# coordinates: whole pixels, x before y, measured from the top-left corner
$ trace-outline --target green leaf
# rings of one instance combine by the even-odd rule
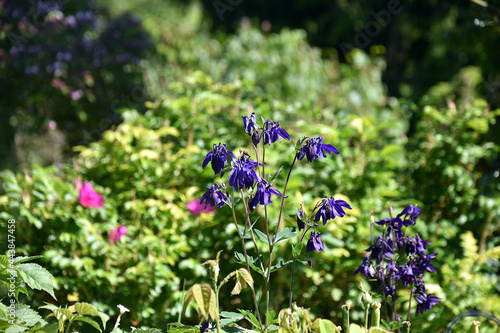
[[[254,290],[254,281],[250,273],[247,269],[243,268],[242,268],[238,270],[240,277],[249,285],[252,290]]]
[[[74,321],[78,321],[90,324],[92,326],[98,330],[99,332],[103,332],[102,331],[98,323],[92,319],[87,317],[78,317],[74,319]]]
[[[182,313],[186,313],[185,312],[187,308],[187,307],[192,300],[193,298],[193,291],[191,286],[186,292],[185,297],[184,295],[183,308]]]
[[[290,261],[285,262],[282,260],[277,263],[277,264],[272,266],[271,268],[271,272],[273,272],[277,270],[281,269],[285,266],[293,262],[293,260],[288,260]]]
[[[247,314],[247,318],[252,324],[252,325],[260,330],[262,329],[260,324],[258,320],[253,313],[249,312]]]
[[[266,234],[261,231],[257,229],[254,229],[254,232],[258,239],[263,242],[267,244],[269,244],[269,240]]]
[[[244,318],[245,316],[244,314],[240,313],[224,311],[223,310],[220,314],[221,317],[223,317],[220,321],[221,325],[224,326],[238,321]]]
[[[351,333],[366,333],[367,331],[366,329],[356,324],[350,324],[349,328],[350,332]]]
[[[259,274],[264,275],[264,273],[262,269],[257,266],[260,265],[261,261],[257,259],[258,260],[254,260],[254,258],[252,256],[248,255],[249,265],[252,269],[259,273]],[[246,266],[246,263],[245,258],[243,254],[236,251],[235,252],[235,257],[237,262]],[[260,257],[262,261],[262,254]]]
[[[37,264],[31,263],[16,265],[16,270],[19,274],[20,277],[30,288],[38,290],[43,290],[50,294],[56,300],[53,289],[52,282],[53,276],[43,267]]]
[[[24,263],[28,261],[36,260],[37,259],[45,257],[41,255],[36,255],[38,256],[29,256],[27,257],[23,256],[19,256],[15,258],[14,263],[16,265]]]
[[[56,323],[51,323],[53,324],[48,324],[42,327],[38,328],[33,328],[27,331],[27,332],[40,333],[57,333],[58,331],[58,324]],[[38,324],[35,326],[36,327]]]
[[[313,331],[315,331],[319,333],[338,333],[340,332],[337,328],[335,324],[329,320],[317,318],[313,323]]]
[[[268,326],[279,322],[279,320],[278,319],[274,319],[276,315],[275,311],[273,310],[268,311],[270,312],[266,312],[265,317],[266,315],[266,322]]]
[[[295,258],[301,257],[304,246],[304,244],[305,243],[301,242],[294,246],[292,244],[293,250],[292,249],[293,256]]]
[[[246,234],[245,232],[245,228],[242,227],[238,225],[238,228],[243,239],[250,239],[251,237],[247,229]]]
[[[279,170],[274,174],[270,180],[267,181],[270,182],[271,182],[276,179],[281,172],[282,172],[283,168],[283,166],[281,166]]]
[[[296,227],[287,227],[278,233],[275,243],[277,243],[283,240],[297,236]]]
[[[215,294],[210,285],[205,283],[206,284],[196,284],[192,286],[192,294],[195,301],[198,306],[198,312],[201,318],[207,321],[211,316],[211,318],[218,321],[218,314]]]
[[[205,302],[204,296],[203,294],[203,290],[200,284],[196,284],[192,286],[192,294],[195,301],[198,307],[198,312],[200,316],[206,320],[208,319],[208,311],[206,310],[208,307],[208,302]]]
[[[168,324],[167,325],[167,332],[172,333],[199,333],[200,329],[194,326],[186,326],[180,323],[170,323]],[[147,329],[149,330],[153,330],[149,332],[143,329],[143,333],[163,333],[159,330],[155,329]],[[139,331],[133,331],[135,332],[133,333],[137,332]]]
[[[84,302],[80,302],[73,305],[73,306],[76,312],[80,315],[85,315],[100,316],[99,312],[95,309],[95,307],[88,303]]]

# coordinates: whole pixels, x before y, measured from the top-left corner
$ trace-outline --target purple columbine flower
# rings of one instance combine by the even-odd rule
[[[271,193],[282,197],[283,198],[287,198],[287,196],[283,196],[278,190],[271,188],[272,183],[268,183],[264,178],[260,178],[256,184],[256,191],[253,195],[249,200],[250,211],[253,211],[258,204],[264,205],[268,205],[272,203],[271,198]]]
[[[250,117],[244,116],[242,117],[244,122],[244,127],[245,131],[248,135],[252,137],[252,141],[255,147],[260,141],[259,133],[258,131],[260,127],[256,122],[256,120],[255,113],[252,113]]]
[[[321,233],[320,232],[312,231],[306,247],[306,253],[314,251],[320,252],[321,251],[325,252],[325,249],[323,244],[320,238]]]
[[[339,151],[332,145],[323,143],[323,137],[318,137],[316,138],[310,138],[302,145],[298,154],[298,159],[299,161],[306,157],[308,162],[311,163],[317,158],[326,158],[325,152],[330,155],[333,153],[339,155]]]
[[[279,141],[279,136],[280,136],[285,139],[285,140],[290,141],[290,137],[289,135],[284,129],[280,128],[280,124],[279,122],[275,122],[271,120],[269,120],[264,123],[265,128],[262,132],[260,136],[260,138],[264,137],[264,145],[273,143],[277,141],[281,143],[281,141]]]
[[[346,201],[342,200],[335,200],[333,196],[332,197],[323,199],[325,203],[323,205],[317,212],[315,216],[315,222],[318,222],[321,218],[323,221],[323,225],[325,225],[327,221],[336,217],[342,217],[346,214],[342,207],[344,207],[348,209],[352,209]]]
[[[436,252],[428,255],[422,254],[421,255],[415,264],[417,268],[421,273],[422,274],[426,271],[433,272],[437,272],[435,267],[429,262],[436,257],[438,252]]]
[[[205,201],[205,208],[206,210],[208,204],[209,205],[215,207],[216,204],[219,208],[223,207],[224,203],[223,201],[227,199],[224,193],[222,193],[219,189],[219,185],[220,184],[216,183],[211,186],[207,185],[208,190],[202,197],[200,201],[200,205],[201,204]]]
[[[259,179],[259,178],[254,169],[259,165],[257,162],[252,160],[249,155],[244,153],[245,154],[241,154],[237,161],[235,161],[234,166],[229,176],[229,185],[233,187],[237,192],[241,188],[249,189],[253,186],[254,182]]]
[[[393,258],[393,245],[391,240],[381,236],[378,236],[374,244],[364,251],[371,251],[371,259],[376,261],[377,265],[386,259],[384,258]]]
[[[428,295],[424,293],[420,294],[415,294],[415,299],[418,303],[416,309],[416,315],[417,317],[419,313],[422,314],[426,311],[432,309],[433,306],[439,303],[440,298],[431,294]]]
[[[413,263],[409,262],[407,265],[403,265],[399,267],[399,275],[404,286],[406,287],[408,284],[417,282],[417,276],[414,271],[413,267]]]
[[[222,178],[224,172],[221,173],[227,161],[227,156],[230,155],[234,161],[236,159],[234,154],[226,148],[226,144],[219,143],[219,145],[213,144],[213,151],[209,152],[206,156],[204,160],[202,165],[203,169],[207,166],[210,161],[213,169],[216,175],[220,173]]]
[[[415,225],[421,210],[420,208],[411,204],[406,208],[401,212],[401,213],[396,216],[399,218],[403,216],[404,216],[404,220],[403,222],[405,226]]]
[[[355,276],[358,273],[362,273],[368,279],[370,279],[374,277],[373,273],[371,269],[372,264],[368,259],[370,258],[370,254],[367,254],[363,260],[363,262],[354,273]]]

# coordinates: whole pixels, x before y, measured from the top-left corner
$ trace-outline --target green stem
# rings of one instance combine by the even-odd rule
[[[264,267],[262,262],[260,259],[260,253],[257,244],[255,236],[250,219],[248,207],[245,198],[243,189],[240,189],[240,191],[244,205],[247,221],[252,238],[253,243],[256,250],[257,256],[259,260],[261,267],[261,268],[264,273]],[[233,199],[234,197],[234,188],[233,190]],[[234,211],[234,206],[233,209]]]
[[[350,321],[349,314],[350,306],[348,305],[342,305],[342,310],[343,328],[343,332],[348,333],[350,333],[350,324],[349,319]]]
[[[372,305],[372,327],[380,327],[380,312],[381,304],[377,302],[374,302]]]
[[[219,313],[219,289],[217,285],[214,286],[216,290],[215,289],[216,301],[216,310],[217,318],[216,322],[217,328],[217,333],[220,333],[221,331]]]
[[[294,274],[296,259],[296,258],[293,259],[292,268],[291,282],[290,289],[290,302],[289,304],[291,314],[292,312],[292,306],[293,292]]]
[[[411,289],[410,292],[409,302],[407,316],[407,320],[409,323],[410,319],[411,309],[411,305],[412,299],[413,289]]]
[[[239,235],[240,239],[241,240],[245,258],[247,269],[250,275],[251,275],[251,271],[250,269],[246,247],[243,237],[239,229],[236,217],[234,206],[234,194],[233,196],[232,209],[233,215],[233,219],[235,223],[236,229]],[[258,319],[260,324],[262,325],[259,309],[255,291],[256,290],[252,289],[254,303]]]
[[[280,210],[277,227],[275,234],[273,238],[273,245],[276,241],[276,239],[278,234],[280,230],[280,224],[282,216],[284,204],[286,193],[287,187],[291,173],[297,158],[297,154],[296,153],[292,163],[292,164],[288,173],[283,192],[283,195]]]
[[[367,331],[369,328],[369,314],[370,306],[371,305],[367,304],[365,306],[365,311],[364,315],[365,319],[365,327]]]
[[[73,320],[77,317],[73,318],[70,320],[66,330],[66,333],[69,333],[69,330],[73,322]]]

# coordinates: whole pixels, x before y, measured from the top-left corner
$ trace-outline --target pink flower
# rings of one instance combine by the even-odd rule
[[[190,212],[194,214],[195,216],[199,216],[202,212],[205,213],[210,213],[215,211],[215,208],[209,205],[204,209],[205,204],[200,204],[200,200],[193,200],[195,201],[188,202],[187,206]]]
[[[128,230],[126,226],[125,226],[122,225],[117,228],[114,228],[110,229],[109,234],[109,241],[112,243],[120,241],[121,237],[125,235],[126,235]]]
[[[103,197],[96,192],[93,188],[91,184],[87,182],[84,182],[80,189],[80,195],[79,200],[81,205],[87,208],[90,207],[100,208],[103,204]],[[77,181],[77,188],[78,186],[78,179]]]

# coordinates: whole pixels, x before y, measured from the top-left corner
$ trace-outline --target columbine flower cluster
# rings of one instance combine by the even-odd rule
[[[205,168],[210,163],[215,174],[219,174],[223,176],[228,165],[231,169],[228,182],[231,187],[236,191],[245,190],[251,190],[252,194],[249,200],[249,207],[252,212],[259,204],[267,206],[272,203],[271,196],[272,194],[284,197],[278,190],[271,188],[273,182],[269,182],[257,173],[258,166],[263,164],[252,160],[248,152],[243,151],[238,158],[228,149],[226,143],[213,144],[213,150],[207,154],[201,167]],[[280,127],[280,123],[270,120],[264,121],[264,129],[260,132],[261,127],[256,122],[255,112],[249,117],[243,115],[244,130],[252,139],[254,146],[258,145],[262,139],[264,144],[270,144],[276,142],[280,142],[279,137],[284,139],[290,141],[290,137],[288,133]],[[211,186],[207,186],[208,190],[202,197],[200,204],[205,202],[205,208],[208,205],[222,207],[227,199],[225,192],[225,185],[220,183],[216,183]]]
[[[248,190],[252,193],[248,201],[249,210],[254,211],[258,205],[268,206],[272,202],[272,195],[287,198],[277,189],[272,188],[272,183],[260,175],[258,167],[263,164],[253,160],[248,152],[242,151],[238,158],[228,149],[225,143],[213,144],[213,150],[207,154],[201,167],[205,168],[210,163],[215,174],[222,177],[226,171],[230,169],[228,183],[235,191]],[[243,116],[244,132],[250,136],[255,147],[262,142],[265,146],[277,142],[281,142],[280,138],[290,141],[290,136],[284,129],[280,127],[280,123],[272,120],[263,120],[263,126],[257,125],[255,112],[248,116]],[[316,159],[326,158],[326,155],[339,154],[338,150],[332,145],[323,143],[323,137],[304,137],[296,146],[295,160],[302,161],[305,157],[310,164]],[[313,222],[323,221],[323,226],[328,220],[345,216],[344,208],[351,209],[348,203],[342,200],[336,200],[332,197],[324,197],[316,206],[313,211],[318,209]],[[303,218],[305,214],[301,208],[302,214],[297,221],[299,230],[304,230],[300,242],[308,230],[312,229],[305,252],[315,251],[319,252],[325,250],[324,246],[320,237],[321,233],[316,230],[317,223],[309,224],[309,219],[305,222]],[[226,188],[223,183],[217,182],[211,186],[207,186],[208,190],[201,198],[200,204],[205,203],[205,209],[208,205],[221,208],[227,199]]]
[[[389,295],[395,301],[398,297],[398,286],[411,287],[411,294],[417,302],[416,314],[422,314],[440,302],[438,297],[427,293],[423,276],[425,272],[437,272],[431,261],[438,253],[426,254],[427,246],[431,243],[424,240],[416,233],[414,237],[406,235],[406,229],[416,224],[420,211],[418,207],[410,205],[394,218],[385,218],[374,223],[384,226],[385,230],[381,236],[377,237],[371,246],[364,251],[368,252],[355,274],[362,273],[368,279],[375,278],[380,289],[378,291],[386,299]]]

